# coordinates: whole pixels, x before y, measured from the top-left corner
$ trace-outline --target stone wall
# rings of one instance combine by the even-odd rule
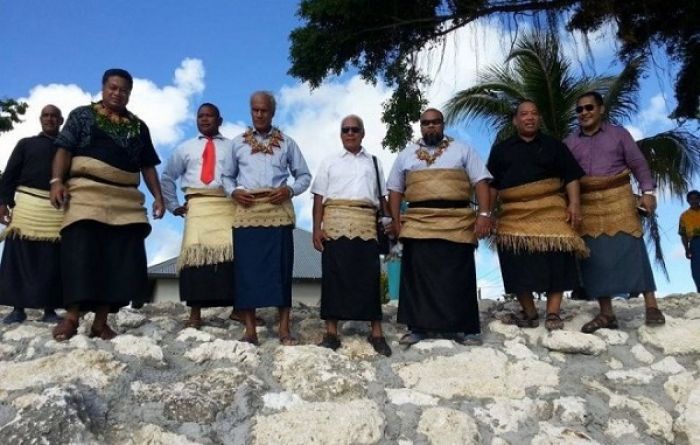
[[[594,304],[564,301],[565,331],[548,333],[542,327],[528,330],[502,324],[498,319],[505,311],[516,309],[512,302],[481,301],[484,346],[463,346],[446,339],[425,341],[405,351],[397,343],[405,328],[395,324],[395,306],[386,306],[385,331],[395,354],[390,358],[377,356],[365,340],[369,330],[365,323],[347,322],[341,328],[343,347],[336,352],[312,346],[321,339],[323,326],[314,307],[295,308],[292,322],[303,347],[281,347],[275,337],[276,311],[260,311],[268,326],[260,328],[261,348],[238,342],[244,328],[228,320],[229,309],[205,309],[206,325],[202,330],[183,329],[187,308],[175,303],[158,303],[139,310],[124,309],[109,319],[121,335],[111,342],[87,338],[90,315],[82,320],[80,334],[64,344],[51,340],[50,326],[35,322],[0,327],[0,436],[2,443],[159,444],[480,444],[700,444],[700,294],[670,296],[660,301],[668,321],[662,328],[644,327],[642,300],[614,302],[622,329],[583,334],[578,329],[596,313]]]

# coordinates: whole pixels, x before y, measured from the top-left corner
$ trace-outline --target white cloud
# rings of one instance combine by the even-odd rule
[[[183,225],[181,221],[172,221],[181,218],[170,215],[163,220],[157,221],[151,221],[152,227],[152,231],[146,240],[146,245],[148,256],[148,264],[151,265],[160,263],[179,255],[181,245]]]
[[[184,59],[181,64],[175,71],[173,85],[159,87],[149,80],[136,78],[129,105],[130,109],[148,124],[155,145],[172,144],[181,139],[183,135],[182,127],[191,117],[189,111],[193,98],[204,90],[204,70],[202,62],[196,59]],[[22,138],[37,134],[40,130],[39,117],[41,108],[47,104],[53,104],[59,107],[66,117],[71,110],[77,107],[99,99],[99,91],[92,93],[76,85],[49,84],[36,86],[30,90],[28,96],[19,98],[19,100],[28,103],[29,107],[22,123],[16,125],[12,131],[0,135],[0,166],[4,167],[14,146]]]
[[[12,131],[0,134],[0,170],[4,168],[15,145],[20,139],[38,134],[41,130],[39,119],[41,109],[48,104],[53,104],[60,108],[65,118],[74,107],[88,103],[92,100],[92,95],[75,85],[48,84],[50,85],[38,85],[30,90],[28,97],[19,98],[18,100],[29,104],[26,114],[22,117],[23,121],[16,125]]]
[[[640,128],[636,126],[632,125],[624,125],[625,129],[629,132],[635,141],[644,138],[644,131]]]
[[[639,120],[642,126],[649,129],[657,128],[661,127],[665,129],[673,126],[674,122],[667,117],[671,112],[665,99],[662,93],[658,93],[649,100],[648,106],[644,107],[639,114]]]

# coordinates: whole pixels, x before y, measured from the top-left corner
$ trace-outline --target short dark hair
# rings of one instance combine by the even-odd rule
[[[204,107],[208,107],[212,109],[216,114],[217,118],[221,118],[221,116],[219,108],[215,105],[213,103],[205,102],[206,103],[202,103],[198,108],[198,112]]]
[[[604,105],[604,102],[603,97],[599,92],[595,91],[588,91],[578,96],[576,102],[585,97],[593,97],[594,100],[598,106],[600,106]]]
[[[422,115],[430,111],[435,112],[437,112],[440,116],[441,120],[445,121],[444,120],[444,116],[442,112],[436,108],[431,107],[426,109],[421,113],[421,118],[422,116]]]
[[[126,80],[130,91],[133,87],[133,78],[131,74],[127,71],[123,69],[117,68],[113,68],[105,71],[102,77],[102,85],[104,86],[107,82],[109,78],[115,76],[120,77]]]
[[[534,100],[527,98],[522,98],[520,99],[514,103],[511,114],[511,117],[515,117],[517,114],[520,106],[525,103],[531,103],[535,105],[536,106],[539,112],[539,108],[537,104]]]
[[[695,195],[698,197],[700,197],[700,191],[696,190],[692,190],[688,192],[686,196],[686,200],[689,200],[691,196]]]

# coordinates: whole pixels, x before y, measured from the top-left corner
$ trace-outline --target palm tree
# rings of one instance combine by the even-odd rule
[[[490,67],[479,79],[479,84],[457,93],[446,105],[446,119],[452,124],[477,118],[496,129],[496,140],[500,141],[513,134],[512,113],[514,105],[524,98],[532,100],[538,105],[542,119],[543,131],[561,140],[577,126],[577,119],[574,111],[576,100],[582,93],[593,90],[599,91],[604,97],[607,120],[618,125],[637,111],[636,101],[639,88],[639,80],[643,71],[644,59],[638,58],[630,61],[617,76],[577,76],[573,73],[570,61],[562,54],[556,35],[531,32],[519,39],[503,65]],[[689,132],[677,129],[637,141],[647,160],[660,188],[668,191],[674,196],[682,198],[689,187],[689,180],[700,171],[700,139]]]

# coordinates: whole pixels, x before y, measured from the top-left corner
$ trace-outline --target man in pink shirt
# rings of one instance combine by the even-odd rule
[[[658,308],[654,293],[656,289],[652,272],[642,235],[642,228],[639,213],[651,214],[656,210],[655,183],[646,160],[628,131],[621,127],[603,122],[605,108],[602,96],[595,91],[585,93],[578,98],[576,107],[580,128],[563,140],[587,175],[581,179],[581,205],[582,221],[578,229],[590,251],[590,257],[581,261],[581,270],[585,295],[589,298],[599,300],[600,312],[595,318],[582,327],[582,332],[591,333],[601,328],[617,329],[618,325],[612,306],[611,297],[644,294],[647,325],[660,325],[665,323],[665,318]],[[639,208],[630,183],[630,174],[634,176],[643,194]]]

